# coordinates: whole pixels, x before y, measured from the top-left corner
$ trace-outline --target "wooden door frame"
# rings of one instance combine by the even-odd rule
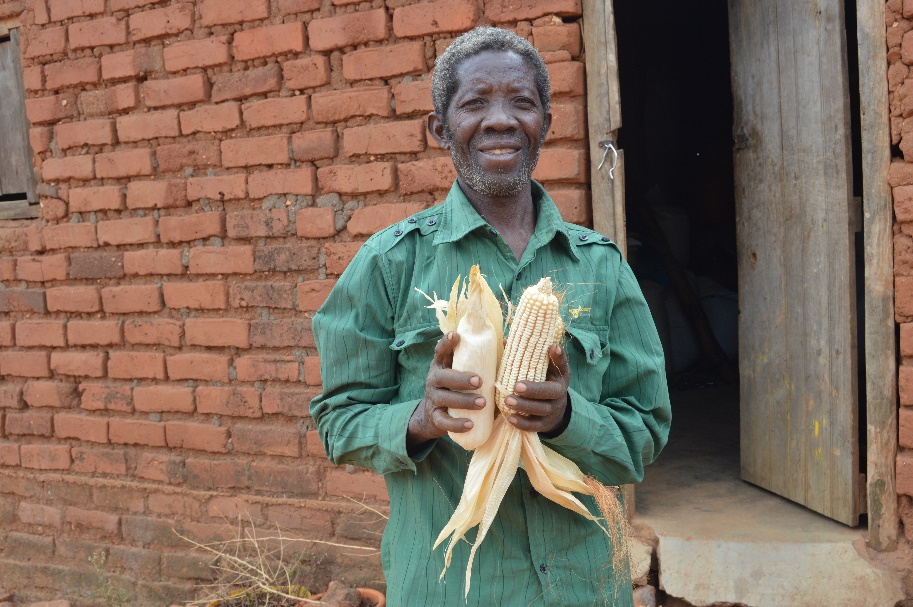
[[[895,481],[898,413],[893,261],[893,205],[887,174],[891,162],[884,13],[884,0],[856,0],[860,101],[864,216],[863,231],[865,265],[864,336],[866,368],[865,382],[867,423],[866,476],[869,544],[874,550],[889,551],[897,547],[898,517]],[[583,35],[586,52],[588,129],[591,173],[590,177],[594,228],[613,238],[626,254],[623,152],[620,156],[614,180],[604,168],[598,169],[604,153],[599,141],[616,141],[621,122],[621,103],[618,81],[617,48],[612,0],[583,1]],[[629,514],[633,511],[633,491],[630,491]]]

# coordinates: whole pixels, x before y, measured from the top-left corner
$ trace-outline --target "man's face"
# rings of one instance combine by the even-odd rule
[[[449,140],[452,158],[461,182],[479,193],[494,197],[504,197],[516,195],[529,185],[551,117],[544,112],[536,86],[534,69],[516,53],[508,51],[485,51],[471,57],[459,65],[457,72],[457,90],[447,111],[443,132],[445,140]]]

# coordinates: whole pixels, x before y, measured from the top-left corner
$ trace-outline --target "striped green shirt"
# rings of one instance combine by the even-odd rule
[[[390,499],[390,517],[383,536],[381,553],[390,607],[460,606],[632,606],[630,572],[611,569],[612,546],[595,524],[537,494],[523,471],[518,471],[489,533],[476,554],[468,603],[464,599],[464,578],[470,543],[460,542],[443,580],[443,546],[432,552],[432,544],[458,504],[471,454],[446,437],[434,441],[412,458],[407,452],[406,432],[409,419],[420,401],[435,346],[441,335],[434,313],[416,289],[446,297],[457,275],[465,276],[476,262],[497,294],[499,284],[516,304],[524,288],[546,275],[565,289],[563,317],[567,319],[566,350],[572,372],[569,395],[573,415],[564,433],[544,442],[606,485],[636,483],[667,441],[671,413],[660,341],[638,283],[615,245],[596,232],[565,222],[543,187],[533,182],[533,196],[537,206],[536,229],[519,263],[504,239],[475,211],[455,182],[446,201],[398,223],[368,239],[348,267],[312,322],[322,367],[323,393],[311,402],[311,411],[330,460],[338,464],[352,464],[384,473]],[[599,514],[593,499],[582,496],[591,513]],[[475,528],[466,537],[474,541]]]

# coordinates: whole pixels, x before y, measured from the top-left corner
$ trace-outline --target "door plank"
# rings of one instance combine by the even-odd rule
[[[10,29],[10,37],[7,41],[0,43],[0,99],[5,100],[0,106],[0,134],[2,141],[0,148],[0,194],[15,194],[26,193],[30,202],[37,202],[32,166],[32,155],[28,137],[28,122],[24,109],[25,94],[19,62],[19,31]]]

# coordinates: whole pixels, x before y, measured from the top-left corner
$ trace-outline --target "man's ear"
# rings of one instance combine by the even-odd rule
[[[552,114],[550,111],[545,114],[543,125],[543,132],[544,134],[543,139],[543,143],[548,133],[552,122]]]
[[[446,136],[444,123],[442,118],[432,111],[427,118],[427,128],[432,137],[438,145],[445,149],[449,149],[451,145],[450,141]]]

